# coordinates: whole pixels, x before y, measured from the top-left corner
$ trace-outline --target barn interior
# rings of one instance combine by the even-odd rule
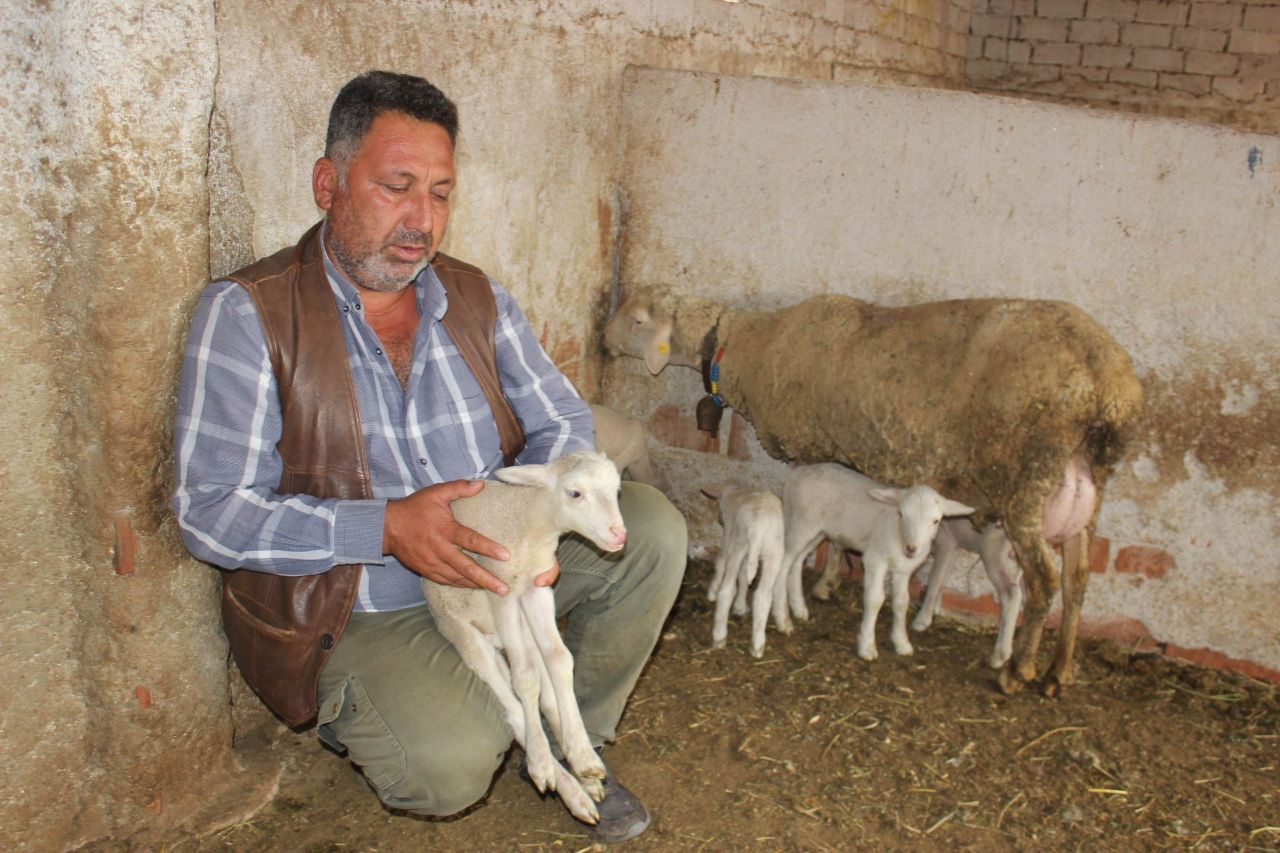
[[[650,375],[638,360],[607,358],[599,330],[630,289],[664,285],[755,311],[827,293],[893,305],[966,297],[1061,299],[1085,309],[1130,353],[1146,399],[1146,415],[1110,480],[1096,525],[1084,633],[1269,683],[1280,681],[1280,562],[1275,553],[1280,463],[1276,281],[1280,248],[1280,5],[1260,0],[613,0],[569,0],[307,4],[285,0],[110,0],[65,5],[19,0],[0,13],[4,57],[3,287],[7,303],[0,342],[4,434],[2,666],[11,686],[0,723],[7,772],[0,804],[2,833],[19,849],[157,849],[244,823],[273,802],[313,740],[286,731],[239,681],[221,628],[218,573],[186,553],[170,510],[175,386],[189,314],[204,283],[289,243],[320,217],[308,188],[333,93],[356,72],[380,67],[424,75],[460,106],[459,189],[445,251],[483,267],[516,295],[549,354],[585,397],[641,419],[699,557],[715,552],[720,529],[700,483],[735,478],[775,488],[787,470],[732,413],[716,441],[697,430],[692,411],[704,388],[695,370]],[[947,605],[955,616],[986,613],[986,578],[972,565],[955,575]],[[857,366],[824,364],[822,341],[801,341],[794,354],[834,377]],[[1277,843],[1274,804],[1252,841]],[[1275,740],[1258,766],[1275,777]]]

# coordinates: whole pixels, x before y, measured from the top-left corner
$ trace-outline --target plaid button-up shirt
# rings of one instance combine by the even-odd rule
[[[245,569],[288,575],[319,573],[341,563],[363,565],[356,610],[394,610],[423,603],[419,577],[381,551],[386,500],[405,496],[420,488],[452,480],[489,478],[503,463],[500,441],[487,400],[441,322],[447,302],[443,287],[429,265],[414,282],[420,317],[409,380],[402,388],[376,334],[364,318],[360,293],[325,256],[326,271],[339,311],[367,447],[374,499],[340,500],[277,493],[283,465],[275,446],[282,433],[281,406],[264,336],[252,300],[244,289],[229,281],[213,282],[201,294],[189,332],[180,381],[175,430],[176,485],[172,505],[187,546],[196,557],[226,569]],[[589,408],[540,347],[523,313],[505,289],[490,279],[498,310],[495,334],[498,371],[504,389],[528,440],[516,464],[544,462],[593,445],[593,426]]]

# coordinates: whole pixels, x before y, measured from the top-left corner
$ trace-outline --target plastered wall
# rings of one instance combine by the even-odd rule
[[[970,12],[967,3],[782,0],[562,0],[370,3],[285,0],[86,0],[66,3],[14,0],[0,7],[0,185],[9,204],[0,207],[0,356],[1,584],[0,669],[9,688],[0,716],[0,831],[10,849],[57,850],[95,842],[157,848],[182,835],[243,818],[272,797],[286,754],[270,745],[279,728],[229,670],[217,609],[217,574],[186,556],[168,510],[173,387],[189,309],[203,281],[295,239],[318,216],[307,188],[331,96],[345,79],[373,65],[426,75],[455,97],[462,111],[461,184],[447,250],[492,271],[515,291],[557,361],[588,395],[597,396],[603,367],[595,336],[614,295],[629,201],[621,181],[623,78],[628,65],[801,79],[962,86]],[[1252,391],[1243,383],[1233,405],[1248,406]]]
[[[1280,676],[1280,559],[1276,555],[1280,406],[1277,402],[1280,312],[1273,298],[1280,268],[1280,138],[1144,117],[1130,117],[966,93],[637,70],[629,75],[624,118],[626,216],[622,290],[658,283],[757,310],[832,291],[891,305],[958,297],[1052,298],[1072,301],[1096,317],[1132,355],[1147,397],[1147,419],[1109,487],[1102,509],[1085,617],[1133,641],[1163,643],[1178,655]],[[784,466],[764,456],[739,418],[712,447],[691,431],[688,419],[703,386],[697,372],[672,367],[652,380],[635,359],[609,365],[607,398],[651,419],[697,541],[715,543],[714,508],[695,489],[709,478],[740,477],[777,486]],[[970,598],[986,592],[980,569],[957,585]]]

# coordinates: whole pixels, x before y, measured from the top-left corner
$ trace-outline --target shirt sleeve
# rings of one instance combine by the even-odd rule
[[[594,427],[590,409],[569,381],[556,367],[536,339],[524,313],[505,289],[491,280],[498,311],[495,339],[498,370],[503,389],[525,433],[527,445],[517,458],[516,464],[544,463],[574,451],[594,449]]]
[[[340,564],[361,563],[382,564],[381,546],[385,500],[339,500],[277,493],[283,466],[277,447],[283,426],[279,397],[261,325],[249,293],[231,281],[211,283],[200,296],[187,337],[179,386],[174,435],[175,490],[172,504],[184,541],[195,557],[226,569],[248,569],[283,575],[316,574]]]

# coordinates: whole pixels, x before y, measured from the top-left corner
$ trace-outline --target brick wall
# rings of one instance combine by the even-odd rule
[[[1280,132],[1280,3],[1258,0],[1215,2],[1208,0],[977,0],[972,17],[966,73],[968,84],[976,89],[1011,91],[1029,95],[1225,123],[1252,130]]]

